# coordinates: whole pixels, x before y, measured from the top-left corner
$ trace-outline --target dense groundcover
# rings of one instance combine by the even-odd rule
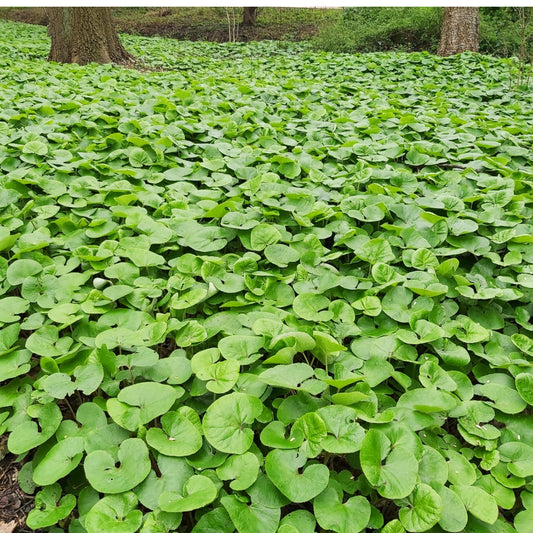
[[[215,45],[124,38],[129,49],[165,72],[144,72],[106,66],[64,66],[45,62],[48,44],[43,28],[2,23],[0,107],[0,427],[10,452],[26,461],[19,478],[23,488],[37,497],[27,525],[56,532],[310,533],[316,531],[529,533],[533,516],[533,238],[532,95],[510,91],[507,66],[493,59],[472,54],[443,59],[424,54],[325,55],[274,43]]]

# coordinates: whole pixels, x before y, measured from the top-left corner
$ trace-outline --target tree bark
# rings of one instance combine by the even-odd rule
[[[54,7],[45,9],[49,19],[48,32],[52,42],[48,60],[65,63],[76,63],[83,65],[93,62],[100,63],[118,63],[122,64],[131,62],[132,57],[124,48],[120,42],[114,26],[110,7]]]
[[[437,55],[446,56],[461,53],[467,51],[477,52],[479,49],[479,7],[444,7],[444,18],[441,33],[441,37]]]
[[[243,10],[243,20],[242,24],[245,26],[253,26],[255,25],[257,21],[257,17],[258,7],[244,7]]]

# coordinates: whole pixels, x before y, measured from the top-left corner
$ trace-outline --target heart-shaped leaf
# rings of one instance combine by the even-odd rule
[[[56,404],[49,403],[42,405],[37,404],[31,405],[27,408],[27,414],[38,422],[30,421],[24,421],[17,425],[10,434],[8,440],[8,448],[11,453],[17,454],[21,454],[47,441],[56,431],[62,419],[61,411]]]
[[[383,497],[395,499],[406,498],[414,489],[417,481],[418,461],[410,448],[403,446],[392,447],[392,442],[382,431],[375,429],[370,429],[363,440],[360,453],[361,466],[367,479],[379,492]]]
[[[280,516],[280,509],[265,507],[257,503],[247,504],[241,501],[234,495],[229,495],[221,498],[221,502],[231,519],[236,529],[241,533],[251,533],[259,531],[267,533],[275,533],[278,527]]]
[[[234,533],[235,528],[226,510],[222,507],[218,507],[201,516],[201,517],[193,528],[192,533]]]
[[[332,405],[318,409],[317,413],[324,420],[328,433],[326,437],[321,440],[321,445],[324,450],[330,453],[354,453],[360,450],[365,434],[364,429],[355,420],[357,417],[356,411],[350,407],[339,405]]]
[[[326,321],[332,319],[332,314],[328,309],[330,302],[328,298],[322,295],[306,293],[297,295],[293,302],[293,309],[297,316],[306,320],[315,322]]]
[[[399,512],[399,519],[406,530],[410,532],[422,532],[427,531],[433,527],[440,520],[443,507],[441,498],[437,492],[428,485],[424,484],[419,484],[408,498],[409,503],[409,507],[403,507]]]
[[[442,504],[442,512],[438,523],[440,527],[446,531],[454,533],[458,533],[463,531],[468,521],[468,515],[465,507],[461,500],[455,492],[449,488],[444,486],[440,486],[435,489],[441,498]]]
[[[200,475],[194,475],[183,486],[181,492],[163,492],[159,497],[158,502],[161,509],[167,512],[186,512],[201,508],[212,502],[217,497],[217,489],[214,483],[208,477]]]
[[[263,337],[248,335],[232,335],[234,336],[225,337],[220,340],[218,344],[218,347],[222,356],[228,360],[235,360],[242,364],[249,364],[256,360],[259,356],[258,352],[263,347],[264,341]]]
[[[479,487],[467,485],[455,485],[451,489],[459,496],[469,513],[485,523],[492,524],[496,522],[499,514],[498,506],[493,496],[489,494]]]
[[[149,474],[151,467],[148,450],[143,440],[136,438],[131,438],[123,441],[120,446],[117,455],[119,465],[116,467],[117,459],[105,450],[97,450],[88,454],[84,462],[84,468],[87,479],[93,488],[100,492],[108,494],[116,494],[130,490],[140,484]]]
[[[133,493],[129,492],[124,492],[126,493],[107,496],[98,501],[88,512],[85,519],[85,527],[88,533],[98,533],[104,531],[113,531],[119,533],[133,533],[138,530],[142,523],[143,514],[140,510],[136,509],[137,499]]]
[[[18,259],[11,263],[10,263],[7,269],[6,274],[7,281],[13,286],[20,285],[27,279],[40,273],[43,269],[42,265],[38,262],[32,259]]]
[[[279,531],[282,532],[281,528],[283,527],[287,528],[286,533],[294,533],[294,531],[301,533],[314,533],[316,525],[316,521],[313,515],[308,511],[300,509],[292,512],[282,518]]]
[[[343,502],[343,490],[337,482],[330,480],[328,487],[313,500],[313,509],[318,523],[322,528],[340,533],[357,533],[364,530],[367,525],[370,518],[371,510],[370,502],[363,496],[355,496],[350,498]]]
[[[322,464],[312,464],[305,466],[306,462],[306,456],[299,456],[297,452],[292,450],[283,450],[277,449],[270,451],[266,457],[265,464],[267,475],[277,488],[288,498],[294,502],[301,503],[312,499],[325,489],[328,483],[329,477],[329,472],[327,467]]]
[[[510,472],[516,476],[524,478],[533,475],[533,447],[523,442],[508,442],[501,445],[499,449],[501,460],[508,463],[507,466]]]
[[[251,446],[254,434],[248,426],[261,414],[263,407],[261,401],[253,396],[241,392],[225,395],[218,399],[209,406],[203,418],[202,425],[205,436],[209,443],[218,450],[228,453],[241,454],[247,451]]]
[[[302,444],[304,437],[303,433],[301,431],[295,432],[290,431],[290,435],[286,436],[286,426],[280,420],[276,420],[269,423],[262,431],[260,435],[261,442],[266,446],[271,448],[290,449],[297,448]]]
[[[61,487],[56,483],[45,487],[35,495],[35,508],[29,512],[26,522],[29,527],[33,529],[38,529],[52,526],[69,515],[76,505],[76,499],[74,495],[68,494],[60,499],[61,493]]]
[[[250,241],[251,249],[257,251],[263,250],[269,245],[275,244],[280,240],[281,236],[279,232],[274,226],[262,223],[255,226],[251,231],[250,237]]]
[[[112,398],[107,401],[107,407],[110,415],[116,423],[128,430],[133,431],[137,429],[142,425],[167,412],[173,405],[179,394],[177,389],[169,385],[149,382],[131,385],[121,390],[116,398]]]
[[[202,438],[201,434],[192,422],[184,416],[177,412],[169,412],[161,417],[161,424],[162,428],[149,428],[146,435],[146,443],[157,450],[164,455],[179,457],[191,455],[198,451],[202,445]]]
[[[262,372],[259,377],[261,380],[271,386],[292,389],[298,389],[301,385],[301,384],[314,375],[313,369],[308,365],[304,363],[296,363],[288,365],[277,365]]]
[[[248,488],[256,481],[259,471],[260,465],[258,457],[249,451],[241,455],[231,455],[216,471],[219,478],[223,480],[233,480],[230,484],[231,489],[240,491]]]
[[[16,350],[0,356],[0,374],[3,380],[8,380],[14,377],[27,373],[31,367],[30,360],[32,355],[30,351],[25,349],[21,350]]]
[[[193,469],[184,459],[175,457],[168,457],[161,454],[157,459],[157,464],[160,475],[158,476],[153,468],[146,479],[136,487],[134,491],[141,504],[150,509],[154,510],[158,508],[158,500],[160,495],[165,492],[176,491],[181,491],[184,485],[193,474]]]

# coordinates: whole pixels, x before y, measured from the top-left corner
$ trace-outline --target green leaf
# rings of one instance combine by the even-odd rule
[[[9,380],[19,375],[26,374],[30,371],[31,367],[30,361],[32,356],[31,352],[28,350],[16,350],[0,356],[0,374],[4,380]]]
[[[8,266],[6,274],[7,280],[12,286],[20,285],[28,278],[33,277],[40,273],[43,269],[42,265],[36,261],[31,259],[17,259]]]
[[[388,522],[382,530],[382,533],[405,533],[406,530],[404,528],[401,523],[398,519],[395,519],[390,522]]]
[[[25,144],[22,149],[23,153],[40,155],[42,156],[48,154],[48,146],[41,141],[34,140]]]
[[[393,319],[399,322],[407,323],[415,316],[424,312],[424,308],[429,310],[432,308],[425,305],[426,301],[420,298],[415,300],[417,307],[414,306],[413,297],[413,293],[407,288],[401,286],[397,286],[390,289],[383,298],[381,303],[383,310],[383,312]],[[409,305],[413,302],[413,305]],[[422,302],[424,305],[420,305]]]
[[[35,495],[35,507],[29,512],[25,523],[32,529],[38,529],[52,526],[67,517],[72,511],[76,504],[76,497],[72,494],[68,494],[60,499],[61,493],[61,487],[56,482],[52,485],[46,486]]]
[[[75,384],[71,380],[69,375],[62,373],[55,373],[46,377],[42,383],[43,389],[51,396],[55,398],[61,399],[68,395],[72,395],[76,388]]]
[[[483,522],[490,524],[494,524],[498,518],[499,512],[497,504],[493,496],[478,487],[466,485],[455,485],[451,488],[460,498],[463,502],[468,512]]]
[[[134,167],[141,167],[152,164],[152,161],[146,151],[139,147],[135,147],[129,150],[129,160],[130,164]]]
[[[438,493],[427,484],[419,484],[415,489],[409,498],[409,507],[404,507],[399,510],[399,518],[406,531],[411,532],[422,532],[430,530],[440,520],[443,507],[442,500]]]
[[[514,518],[514,526],[518,533],[527,533],[531,526],[533,519],[533,511],[531,508],[518,512]]]
[[[264,250],[267,246],[275,244],[281,239],[281,234],[274,226],[262,223],[257,225],[251,230],[250,239],[251,250],[258,251]]]
[[[147,444],[164,455],[179,457],[188,456],[197,452],[202,447],[202,437],[200,432],[190,420],[183,415],[177,412],[168,412],[161,417],[161,428],[153,427],[147,430],[146,439]]]
[[[0,322],[8,323],[13,322],[20,320],[19,315],[26,312],[30,306],[30,302],[24,299],[19,297],[14,296],[12,297],[7,297],[0,299]]]
[[[60,441],[51,448],[35,467],[33,473],[33,480],[38,485],[51,485],[71,472],[80,462],[82,458],[84,449],[84,439],[81,437],[70,437]]]
[[[340,533],[357,533],[364,530],[369,521],[371,512],[371,505],[365,497],[360,495],[349,498],[343,503],[343,492],[339,484],[330,480],[328,487],[313,500],[313,509],[318,523],[322,528]]]
[[[221,503],[229,515],[235,527],[239,533],[254,533],[260,531],[266,533],[277,533],[280,516],[280,508],[269,508],[257,503],[248,504],[241,501],[234,495],[228,495],[221,498]]]
[[[157,458],[158,475],[153,468],[142,483],[135,487],[135,493],[142,505],[152,510],[157,510],[159,497],[163,492],[177,491],[181,491],[184,485],[194,472],[192,467],[188,465],[185,459],[160,455]]]
[[[58,328],[51,325],[42,326],[29,336],[26,341],[26,348],[35,354],[47,357],[60,357],[68,354],[73,342],[72,338],[68,336],[60,337]]]
[[[448,466],[444,457],[435,449],[429,446],[424,446],[422,457],[419,466],[419,474],[421,482],[426,484],[443,485],[445,484],[448,478]]]
[[[228,360],[235,360],[242,364],[248,364],[256,360],[259,356],[258,352],[263,346],[264,340],[261,336],[243,335],[234,335],[222,338],[218,343],[218,347],[222,356]]]
[[[449,449],[445,451],[448,464],[448,478],[450,482],[454,484],[469,485],[473,484],[476,480],[477,477],[475,468],[467,458],[455,450]]]
[[[430,160],[430,156],[417,150],[413,145],[406,155],[406,162],[414,166],[422,166],[426,164]]]
[[[308,365],[304,363],[293,363],[295,364],[283,365],[279,365],[266,369],[259,375],[259,379],[270,386],[292,389],[297,389],[308,379],[314,375],[313,369]]]
[[[365,315],[372,316],[376,316],[380,314],[382,310],[381,301],[375,296],[366,296],[359,299],[352,303],[352,307],[359,310],[363,311]]]
[[[459,400],[449,392],[423,388],[419,388],[408,391],[401,396],[397,404],[398,407],[407,407],[425,413],[442,412],[440,411],[448,412],[458,406]]]
[[[207,409],[202,421],[202,425],[205,436],[209,443],[219,451],[236,454],[242,454],[249,449],[253,441],[254,433],[248,426],[262,413],[263,405],[258,398],[244,393],[236,392],[221,397],[214,401]]]
[[[286,427],[279,419],[271,422],[261,431],[260,438],[263,444],[271,448],[290,449],[297,448],[302,444],[304,437],[303,433],[299,432],[293,433],[291,430],[291,434],[286,436]]]
[[[182,491],[178,492],[163,492],[159,497],[158,503],[161,509],[167,512],[186,512],[201,508],[212,502],[217,497],[217,489],[214,483],[208,477],[201,475],[193,475],[184,485]]]
[[[382,431],[375,429],[370,429],[363,440],[360,453],[360,459],[362,470],[370,484],[374,486],[383,497],[393,499],[406,498],[415,488],[418,475],[418,460],[410,449],[402,446],[392,447],[392,442]]]
[[[178,391],[172,386],[163,384],[147,382],[131,385],[121,390],[116,398],[110,398],[107,402],[107,408],[111,417],[118,424],[128,430],[133,431],[157,417],[165,413],[171,408],[178,396]]]
[[[363,439],[365,435],[365,431],[356,420],[357,416],[355,409],[346,406],[338,405],[330,405],[325,407],[320,408],[317,412],[324,421],[328,434],[320,443],[321,447],[327,452],[337,454],[354,453],[360,450]]]
[[[518,392],[524,401],[528,403],[529,405],[533,405],[533,375],[526,373],[519,373],[515,378],[515,385]]]
[[[9,436],[7,444],[10,452],[14,454],[22,454],[40,445],[48,440],[56,431],[62,419],[62,415],[58,406],[52,403],[42,405],[36,404],[28,406],[26,410],[29,417],[36,419],[37,423],[31,420],[23,421],[14,427]]]
[[[387,263],[392,261],[396,258],[388,241],[381,238],[374,238],[376,239],[371,239],[362,245],[356,252],[359,258],[374,265],[378,263]]]
[[[449,488],[444,486],[439,486],[434,488],[441,498],[442,502],[442,513],[438,523],[440,527],[446,531],[454,533],[458,533],[463,531],[468,521],[468,515],[465,507],[461,500],[456,493]]]
[[[301,509],[291,512],[282,518],[279,532],[283,533],[281,528],[284,527],[291,528],[299,533],[314,533],[316,524],[316,521],[313,515],[308,511]],[[293,531],[289,529],[284,533],[293,533]]]
[[[192,533],[234,533],[235,528],[226,510],[222,507],[216,507],[216,508],[202,515],[192,530]]]
[[[107,451],[103,450],[97,450],[88,454],[84,462],[84,469],[86,478],[94,489],[100,492],[108,494],[116,494],[130,490],[140,484],[149,474],[151,467],[148,450],[143,440],[136,438],[128,438],[121,443],[118,452],[118,467],[116,458]]]
[[[249,451],[241,455],[232,455],[216,470],[218,477],[223,480],[232,480],[229,487],[234,490],[245,490],[251,486],[256,480],[259,472],[260,465],[258,457]]]
[[[136,509],[137,499],[133,493],[129,492],[122,494],[106,496],[97,502],[88,512],[85,519],[85,527],[88,533],[98,533],[104,531],[111,531],[119,533],[133,533],[138,530],[142,523],[143,514],[140,510]]]
[[[312,464],[305,466],[306,462],[306,457],[298,454],[296,451],[275,449],[268,453],[265,460],[265,466],[267,475],[277,488],[290,500],[297,503],[305,502],[312,499],[325,489],[328,483],[329,477],[329,470],[324,464]]]
[[[533,475],[533,448],[527,444],[522,442],[508,442],[503,444],[498,448],[502,461],[508,463],[507,466],[510,472],[516,476],[524,478]]]
[[[269,244],[264,250],[265,257],[272,263],[279,267],[283,268],[287,267],[289,263],[292,263],[298,261],[301,255],[294,249],[289,246],[281,244]]]
[[[433,271],[438,268],[439,262],[434,253],[427,249],[424,248],[414,251],[411,257],[411,264],[413,268],[420,270]]]
[[[306,320],[317,322],[330,320],[332,317],[332,313],[327,309],[330,303],[328,299],[322,295],[304,293],[297,295],[293,302],[293,309],[297,316]]]

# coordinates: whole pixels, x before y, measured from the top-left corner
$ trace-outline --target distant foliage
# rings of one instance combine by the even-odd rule
[[[533,8],[520,8],[507,6],[509,7],[487,7],[481,8],[480,27],[480,52],[491,55],[508,57],[521,55],[521,47],[525,45],[526,60],[533,56]]]
[[[409,51],[426,51],[435,52],[438,46],[442,19],[442,9],[438,7],[420,7],[416,8],[408,7],[355,7],[345,9],[343,17],[341,21],[320,31],[315,40],[315,45],[319,48],[335,52],[369,52],[394,50]]]
[[[314,40],[315,47],[334,52],[372,52],[398,50],[410,52],[417,51],[436,52],[439,43],[443,12],[442,7],[354,7],[345,9],[342,19],[338,22],[323,28]],[[506,57],[520,54],[521,46],[525,43],[528,56],[533,55],[533,8],[499,7],[485,7],[481,9],[480,26],[480,53]]]

